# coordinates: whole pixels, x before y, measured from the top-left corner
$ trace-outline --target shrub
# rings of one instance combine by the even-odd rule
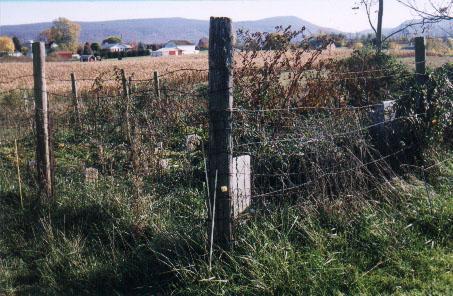
[[[342,80],[340,89],[336,88],[332,96],[343,96],[347,99],[348,103],[357,106],[379,103],[387,99],[391,99],[396,98],[405,91],[405,88],[408,78],[412,76],[407,67],[400,63],[393,57],[384,53],[376,53],[373,49],[367,48],[364,48],[354,51],[350,57],[337,61],[326,63],[326,69],[330,72],[332,77]],[[339,81],[334,79],[331,83],[330,88],[334,89],[333,85],[339,85]]]
[[[441,39],[435,38],[427,38],[426,41],[426,47],[427,51],[432,53],[437,54],[446,55],[450,53],[450,49],[447,43],[443,42]]]
[[[357,42],[353,44],[352,47],[352,48],[356,50],[361,49],[365,46],[364,45],[362,42]]]

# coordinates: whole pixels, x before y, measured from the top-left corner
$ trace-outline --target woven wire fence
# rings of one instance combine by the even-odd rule
[[[329,198],[344,196],[364,196],[393,177],[391,162],[404,162],[404,154],[410,146],[385,151],[377,149],[373,143],[386,130],[392,133],[400,122],[409,121],[424,114],[376,120],[372,117],[384,99],[397,99],[390,93],[376,93],[368,87],[373,85],[386,86],[393,80],[413,77],[413,73],[401,73],[385,68],[363,68],[359,71],[335,70],[336,62],[314,64],[319,54],[306,49],[296,50],[286,57],[278,51],[261,57],[246,48],[241,53],[241,62],[235,65],[234,88],[230,90],[235,99],[232,111],[233,157],[248,155],[251,160],[251,196],[253,207],[266,206],[283,200]],[[123,77],[120,69],[115,68],[110,72],[91,78],[77,79],[86,85],[75,98],[69,86],[65,91],[49,90],[51,139],[56,167],[56,177],[61,183],[71,179],[91,183],[103,178],[127,180],[130,184],[131,201],[149,192],[169,192],[182,185],[204,190],[205,186],[205,162],[208,137],[208,69],[194,68],[167,71],[159,75],[158,86],[155,79],[135,79],[133,75]],[[2,98],[0,144],[3,154],[12,156],[15,142],[19,143],[19,148],[22,170],[32,172],[35,142],[33,92],[24,86],[0,91]],[[348,85],[363,86],[363,100],[348,102],[346,89]],[[71,85],[71,79],[53,77],[49,74],[47,82]],[[4,77],[0,85],[31,78],[27,75],[18,77]],[[298,55],[303,53],[310,58],[298,60]],[[384,137],[377,140],[386,143],[393,139]],[[201,221],[205,213],[198,213]]]

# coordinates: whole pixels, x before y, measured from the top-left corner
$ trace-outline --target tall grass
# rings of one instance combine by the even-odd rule
[[[213,271],[209,271],[203,190],[185,187],[174,188],[170,194],[160,194],[158,187],[141,196],[139,206],[132,208],[130,187],[127,180],[102,179],[96,184],[89,185],[77,181],[59,180],[56,201],[47,207],[37,208],[33,191],[26,187],[25,208],[21,209],[13,168],[3,166],[0,178],[0,219],[1,228],[0,245],[0,291],[5,294],[75,295],[90,294],[147,295],[152,294],[215,295],[269,295],[308,294],[312,295],[341,294],[431,294],[445,295],[451,292],[453,192],[453,162],[447,161],[430,177],[428,187],[433,197],[431,209],[427,200],[424,184],[416,178],[396,179],[390,184],[383,185],[386,196],[373,196],[371,192],[366,199],[355,196],[349,196],[341,199],[302,203],[285,203],[261,213],[251,211],[238,225],[237,243],[231,252],[214,251]]]

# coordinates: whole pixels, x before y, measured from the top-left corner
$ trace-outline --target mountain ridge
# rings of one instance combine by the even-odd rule
[[[196,43],[200,38],[208,36],[209,24],[209,20],[204,20],[190,19],[178,17],[171,18],[128,19],[88,22],[79,22],[81,29],[80,42],[100,42],[108,36],[115,35],[122,36],[125,42],[140,41],[147,43],[162,43],[172,39],[185,39]],[[320,26],[294,16],[278,16],[264,19],[245,21],[239,21],[234,23],[236,29],[242,28],[253,32],[257,31],[268,32],[274,31],[275,27],[280,25],[284,27],[291,25],[293,29],[299,29],[305,25],[307,34],[315,34],[320,32],[331,33],[342,33],[350,36],[367,34],[372,32],[371,29],[356,33],[348,33],[332,28]],[[0,35],[17,36],[21,41],[37,39],[39,33],[51,26],[52,22],[40,22],[40,23],[0,26]],[[431,32],[431,35],[439,37],[447,36],[452,34],[452,24],[447,22],[432,25],[429,30],[424,32],[424,34]],[[423,31],[419,25],[399,34],[413,34]],[[388,34],[405,25],[409,20],[394,28],[383,28],[384,34]]]
[[[81,27],[80,41],[100,42],[108,36],[113,35],[123,36],[124,42],[139,41],[147,43],[161,43],[173,39],[185,39],[196,43],[200,38],[208,36],[209,24],[209,20],[202,20],[174,17],[172,18],[128,19],[124,20],[116,20],[89,22],[81,22],[77,21]],[[331,28],[320,26],[293,16],[282,16],[249,21],[239,21],[234,23],[236,29],[242,28],[252,31],[264,31],[269,32],[274,30],[276,26],[282,25],[283,27],[291,25],[295,30],[305,26],[308,33],[329,32],[339,33],[341,31]],[[40,23],[0,26],[0,35],[17,36],[21,41],[36,39],[39,33],[51,26],[52,22],[40,22]]]

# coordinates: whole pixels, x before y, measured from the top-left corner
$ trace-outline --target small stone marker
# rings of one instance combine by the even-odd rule
[[[371,115],[372,119],[375,124],[382,123],[383,123],[394,120],[396,115],[395,106],[395,101],[393,100],[389,100],[387,101],[383,101],[382,104],[377,105],[372,111]]]
[[[386,101],[383,101],[383,121],[387,122],[388,121],[393,121],[395,118],[396,117],[395,102],[394,100],[390,100]]]
[[[170,167],[170,160],[172,159],[168,159],[169,158],[165,159],[160,159],[159,162],[159,168],[162,170],[168,170]]]
[[[192,152],[196,151],[201,144],[201,137],[195,134],[190,134],[192,135],[188,135],[186,139],[186,148],[188,152]]]
[[[88,183],[92,183],[97,181],[98,179],[99,174],[98,169],[90,167],[89,168],[85,168],[84,174],[85,178],[85,182]]]
[[[233,217],[236,218],[248,208],[251,204],[251,159],[250,155],[244,155],[233,158],[232,164],[233,166],[232,170],[231,185],[230,183],[232,201]]]
[[[154,153],[156,154],[163,151],[163,142],[158,142],[155,148]]]

